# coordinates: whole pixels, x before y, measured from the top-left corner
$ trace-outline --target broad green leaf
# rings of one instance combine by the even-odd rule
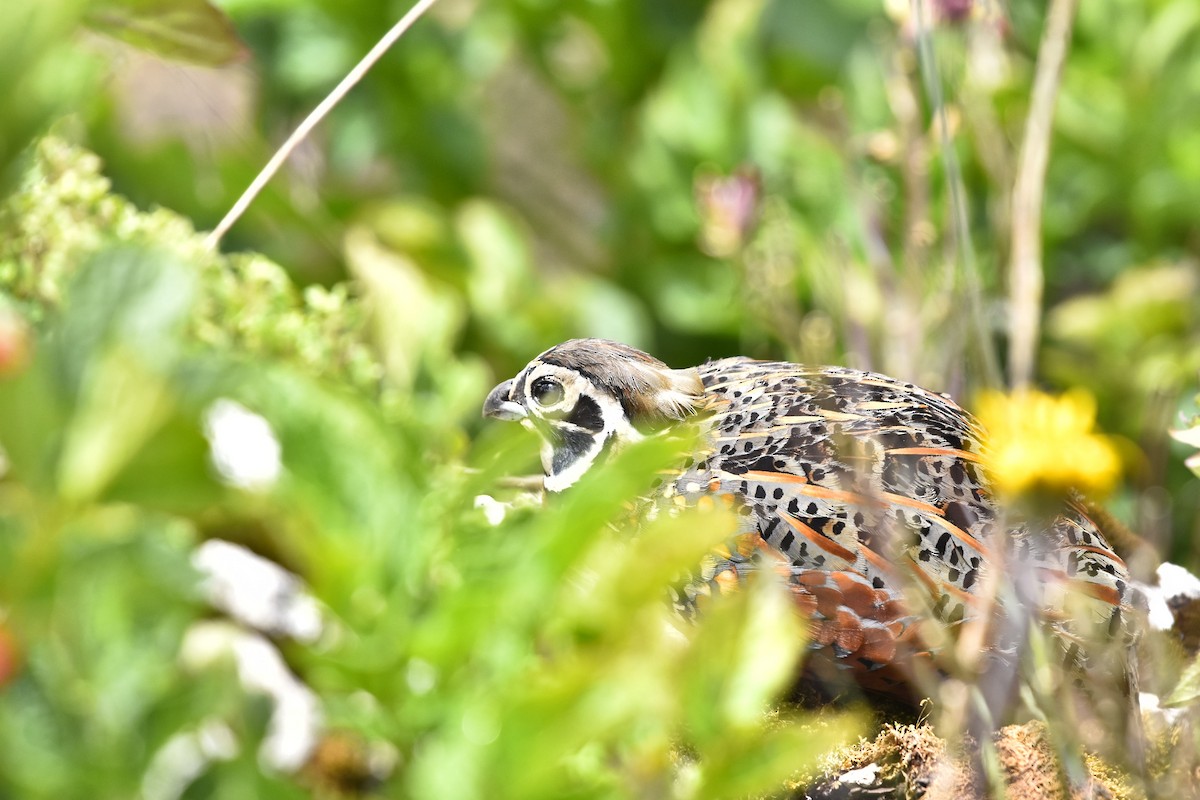
[[[113,796],[133,796],[152,755],[179,729],[230,707],[236,685],[227,676],[220,683],[184,674],[179,668],[178,649],[186,626],[205,612],[196,601],[194,573],[188,560],[195,541],[190,525],[121,508],[93,508],[60,525],[49,519],[38,522],[36,546],[17,552],[17,563],[5,563],[5,627],[17,637],[25,656],[19,677],[0,694],[0,795],[25,797],[92,796],[100,780]],[[53,775],[43,772],[49,766],[59,767]]]
[[[178,408],[132,457],[105,490],[104,499],[135,504],[147,509],[161,510],[179,514],[198,514],[219,504],[226,490],[216,479],[210,460],[210,446],[194,416]]]
[[[54,463],[69,411],[55,384],[52,365],[47,357],[44,340],[40,339],[33,344],[32,364],[17,374],[0,379],[0,444],[15,476],[30,486],[49,491],[54,482]]]
[[[530,256],[525,238],[517,222],[497,204],[474,199],[464,205],[455,221],[459,236],[471,262],[471,275],[467,288],[472,307],[483,316],[501,315],[528,296],[531,279]]]
[[[366,226],[357,226],[348,232],[345,241],[347,259],[350,269],[363,286],[370,300],[376,339],[392,383],[402,389],[409,389],[422,356],[437,356],[450,351],[450,344],[462,324],[462,304],[443,287],[429,280],[407,255],[387,248]]]
[[[0,97],[5,98],[5,112],[0,123],[0,198],[6,195],[18,176],[10,167],[36,136],[41,135],[56,118],[86,106],[99,76],[94,54],[87,52],[73,39],[88,0],[5,0],[0,28]]]
[[[64,431],[63,448],[56,473],[63,497],[78,501],[97,495],[167,418],[173,404],[167,375],[180,346],[179,337],[194,294],[195,280],[188,270],[170,256],[151,248],[120,247],[99,252],[74,276],[66,290],[61,319],[52,324],[48,339],[52,346],[43,354],[57,371],[67,404],[74,406]]]
[[[761,722],[770,704],[797,674],[806,638],[801,621],[788,591],[772,574],[757,571],[732,594],[717,596],[706,609],[698,627],[694,652],[684,675],[691,696],[706,698],[705,702],[689,705],[688,730],[704,754],[710,748],[720,749],[730,736],[752,729]]]
[[[737,530],[733,513],[722,510],[703,512],[691,509],[677,517],[666,517],[642,525],[636,533],[624,531],[610,537],[602,537],[585,559],[582,573],[570,582],[563,593],[562,604],[569,611],[566,615],[583,625],[624,613],[622,609],[647,606],[666,599],[669,586],[697,568],[704,556],[725,542]]]
[[[548,566],[557,574],[569,570],[586,551],[592,540],[577,535],[579,530],[596,531],[618,519],[629,525],[633,521],[630,504],[640,495],[646,493],[658,471],[678,462],[680,453],[686,451],[683,442],[666,439],[649,439],[627,449],[598,469],[592,468],[569,491],[550,497],[549,504],[553,510],[554,521],[548,521],[554,534],[546,544]]]
[[[423,550],[436,541],[424,535],[412,517],[412,484],[403,478],[404,440],[382,420],[379,410],[355,392],[265,360],[252,362],[227,355],[208,354],[183,360],[174,375],[176,391],[188,409],[200,414],[219,398],[232,399],[267,420],[281,447],[283,472],[272,496],[287,510],[279,517],[306,527],[307,535],[291,539],[285,545],[307,568],[310,579],[335,597],[326,598],[337,607],[365,583],[375,587],[386,572],[399,566],[385,558],[389,552],[406,553],[400,564],[405,572],[421,570]]]
[[[172,408],[172,402],[165,378],[149,369],[125,348],[115,348],[91,361],[83,382],[76,409],[66,431],[58,472],[58,486],[63,498],[76,501],[96,497],[166,420]]]
[[[851,712],[817,718],[776,721],[767,729],[749,737],[727,736],[721,746],[715,748],[700,762],[701,786],[695,797],[721,800],[725,798],[755,796],[763,792],[763,787],[780,787],[789,779],[801,776],[834,748],[848,743],[866,731],[865,721]]]
[[[180,336],[195,295],[196,281],[194,274],[175,257],[166,252],[151,248],[123,246],[101,251],[90,259],[70,280],[66,290],[61,318],[54,326],[50,337],[66,391],[71,397],[80,392],[92,359],[102,356],[113,346],[124,346],[133,357],[164,370],[177,355],[180,344]]]
[[[1200,448],[1200,420],[1193,420],[1192,427],[1179,430],[1170,430],[1169,433],[1172,438],[1191,447]],[[1200,453],[1195,453],[1184,459],[1185,466],[1200,477]]]
[[[208,66],[221,66],[243,59],[247,52],[226,14],[205,0],[95,0],[85,19],[86,25],[94,30],[165,58]]]
[[[774,576],[764,572],[747,583],[744,590],[748,597],[745,616],[740,620],[726,678],[723,715],[731,725],[752,726],[761,722],[760,714],[795,675],[797,666],[807,638],[790,591]]]
[[[1193,705],[1200,701],[1200,657],[1196,657],[1184,670],[1171,694],[1163,704],[1165,706],[1180,706]]]

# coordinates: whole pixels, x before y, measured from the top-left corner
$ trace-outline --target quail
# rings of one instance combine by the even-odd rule
[[[550,348],[488,394],[483,416],[520,422],[541,436],[545,491],[564,492],[590,469],[627,444],[685,427],[694,428],[700,444],[651,492],[646,511],[723,503],[738,509],[739,529],[731,544],[705,560],[675,598],[684,613],[712,594],[734,589],[752,571],[766,567],[783,574],[798,607],[810,622],[811,665],[819,675],[840,676],[869,691],[910,697],[913,660],[929,657],[968,621],[994,612],[997,570],[1021,574],[1024,606],[1060,645],[1063,663],[1086,666],[1088,642],[1132,637],[1132,592],[1127,569],[1077,498],[1064,501],[1060,512],[1041,523],[1012,520],[994,497],[985,461],[985,436],[978,423],[948,397],[884,375],[838,367],[815,367],[734,356],[679,371],[630,346],[600,339],[576,339]]]

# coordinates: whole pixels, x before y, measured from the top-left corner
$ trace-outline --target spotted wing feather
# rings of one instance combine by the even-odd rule
[[[788,363],[732,358],[699,366],[707,401],[705,446],[663,490],[664,499],[691,504],[710,494],[734,496],[741,511],[741,536],[757,543],[710,563],[692,588],[692,595],[735,586],[748,572],[766,563],[786,576],[800,609],[812,620],[811,643],[829,663],[853,671],[863,686],[882,681],[885,691],[898,680],[880,673],[926,649],[921,624],[955,625],[975,615],[979,588],[1010,543],[1040,542],[1029,554],[1045,578],[1044,608],[1061,607],[1061,593],[1081,587],[1095,602],[1089,612],[1095,625],[1117,625],[1129,602],[1124,566],[1083,512],[1070,509],[1045,537],[1002,527],[982,462],[984,436],[972,418],[946,397],[882,375],[841,368],[808,368]],[[1058,623],[1064,636],[1075,633],[1065,620]]]

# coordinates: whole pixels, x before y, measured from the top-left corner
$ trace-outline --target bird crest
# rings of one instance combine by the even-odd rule
[[[639,428],[656,429],[685,418],[701,409],[704,402],[704,388],[697,369],[675,370],[649,355],[627,345],[602,339],[573,339],[560,344],[542,353],[536,360],[575,371],[611,392],[620,401],[632,423]]]

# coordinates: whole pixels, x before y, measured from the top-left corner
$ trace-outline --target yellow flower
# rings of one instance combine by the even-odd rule
[[[1020,391],[1009,394],[988,391],[978,399],[977,416],[987,432],[986,461],[998,493],[1012,497],[1047,493],[1060,495],[1073,488],[1090,495],[1103,495],[1112,489],[1120,475],[1120,461],[1112,440],[1094,430],[1096,411],[1095,401],[1085,390],[1073,390],[1058,397],[1036,391]]]

